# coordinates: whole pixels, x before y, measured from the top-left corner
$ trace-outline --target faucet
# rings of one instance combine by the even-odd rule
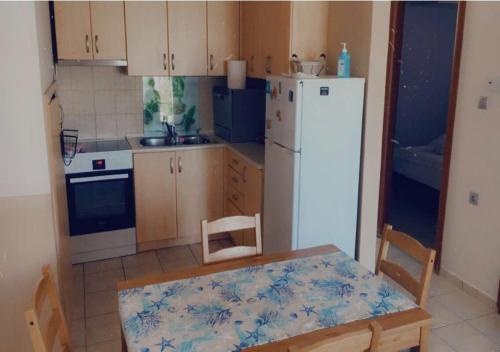
[[[177,143],[177,136],[176,129],[174,124],[169,124],[165,119],[162,123],[165,131],[165,128],[169,138],[170,138],[175,142],[173,143]]]

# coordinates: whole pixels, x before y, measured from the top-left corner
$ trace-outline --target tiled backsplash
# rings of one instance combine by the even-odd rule
[[[64,128],[79,129],[79,139],[103,139],[122,138],[129,134],[143,134],[143,92],[142,77],[127,76],[124,68],[90,66],[57,66],[57,72],[58,90],[61,103],[64,113]],[[224,78],[199,77],[199,106],[200,126],[203,132],[213,131],[212,86],[218,84],[224,84]]]

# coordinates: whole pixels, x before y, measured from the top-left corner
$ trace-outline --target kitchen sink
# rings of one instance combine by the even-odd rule
[[[186,135],[182,136],[178,136],[176,140],[172,138],[163,136],[151,137],[145,137],[140,140],[140,144],[144,146],[151,147],[163,147],[167,146],[190,145],[208,144],[212,142],[208,137],[201,135]]]

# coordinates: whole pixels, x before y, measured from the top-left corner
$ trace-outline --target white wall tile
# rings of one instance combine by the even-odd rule
[[[105,115],[96,115],[96,138],[101,139],[109,139],[118,138],[118,134],[117,121],[118,115],[107,114]]]

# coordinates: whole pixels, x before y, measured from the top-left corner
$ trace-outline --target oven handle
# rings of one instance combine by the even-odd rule
[[[130,176],[127,174],[114,174],[112,175],[92,176],[84,177],[80,177],[70,178],[69,180],[70,184],[88,182],[92,182],[110,180],[126,179]]]

